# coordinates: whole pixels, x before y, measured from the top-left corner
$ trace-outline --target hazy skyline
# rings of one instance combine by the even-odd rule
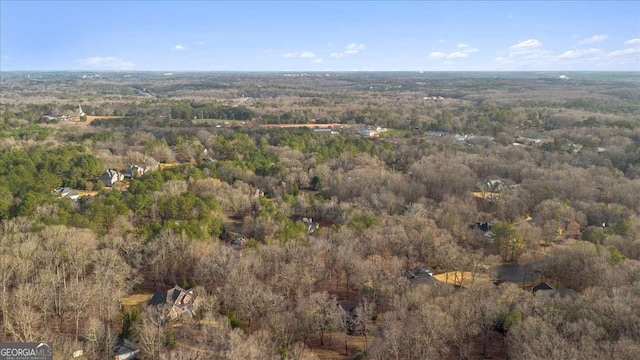
[[[220,2],[216,1],[182,2],[17,1],[1,0],[0,5],[0,67],[1,71],[22,70],[111,70],[238,71],[368,71],[413,70],[434,71],[603,70],[640,71],[640,1],[574,2],[327,2],[295,1],[279,2]]]

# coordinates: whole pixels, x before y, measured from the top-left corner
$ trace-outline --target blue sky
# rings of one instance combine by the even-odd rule
[[[451,1],[444,2],[418,1],[403,2],[327,1],[242,2],[204,1],[191,2],[113,1],[26,1],[0,0],[0,67],[1,71],[20,70],[280,71],[366,71],[415,70],[431,71],[596,70],[625,70],[640,71],[640,1],[509,2]]]

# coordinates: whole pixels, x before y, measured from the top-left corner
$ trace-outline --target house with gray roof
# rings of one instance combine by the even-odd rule
[[[99,180],[104,183],[105,186],[107,186],[111,187],[116,184],[116,183],[124,180],[124,175],[115,170],[111,169],[107,169],[100,177]]]
[[[146,172],[145,168],[137,165],[133,165],[123,171],[122,173],[125,179],[126,178],[133,179],[141,176]]]
[[[532,288],[532,293],[537,296],[553,297],[566,298],[572,299],[578,296],[578,294],[575,290],[568,288],[563,288],[557,289],[545,282],[542,282]]]
[[[128,360],[135,359],[137,354],[139,350],[139,347],[127,339],[119,338],[114,346],[113,355],[114,360]]]
[[[152,306],[163,306],[167,305],[170,308],[165,316],[167,320],[174,320],[183,315],[183,314],[194,315],[201,303],[201,301],[193,291],[192,289],[186,290],[177,285],[167,291],[158,290],[154,293],[153,297],[148,301],[147,305]]]

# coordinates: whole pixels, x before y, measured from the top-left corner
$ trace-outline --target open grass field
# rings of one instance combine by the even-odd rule
[[[78,193],[80,197],[86,196],[90,196],[91,197],[95,196],[100,192],[93,190],[78,190]]]
[[[180,165],[180,163],[176,163],[178,162],[174,163],[161,163],[159,164],[159,168],[160,170],[164,170],[164,169]]]
[[[444,283],[465,287],[471,286],[474,282],[479,281],[490,281],[490,278],[488,274],[467,272],[453,271],[455,272],[450,272],[438,274],[433,276],[436,279]]]
[[[408,134],[410,134],[410,131],[405,129],[389,129],[386,131],[378,133],[379,136],[384,137],[402,137]]]
[[[476,198],[492,200],[496,200],[500,198],[500,193],[494,192],[474,192],[473,191],[472,196]]]
[[[154,294],[149,293],[146,293],[142,294],[137,294],[131,295],[126,297],[121,300],[121,304],[124,306],[131,307],[137,306],[145,303],[149,301],[153,295]]]
[[[87,119],[86,123],[89,124],[94,121],[97,120],[119,119],[121,119],[123,118],[123,116],[95,116],[87,115]]]

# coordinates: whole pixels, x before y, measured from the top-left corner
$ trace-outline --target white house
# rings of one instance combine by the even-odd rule
[[[112,169],[107,169],[100,178],[99,180],[104,183],[105,186],[109,186],[110,187],[116,184],[116,183],[124,180],[124,175]]]
[[[144,167],[141,167],[137,165],[132,165],[132,166],[128,168],[123,171],[123,176],[126,178],[131,178],[129,179],[136,178],[142,176],[145,172],[146,171]]]

